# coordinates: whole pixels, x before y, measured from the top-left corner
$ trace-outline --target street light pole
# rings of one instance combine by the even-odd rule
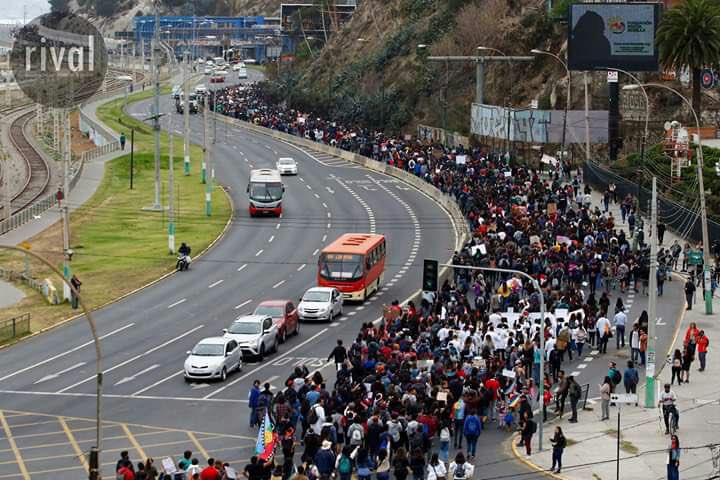
[[[540,318],[539,345],[541,352],[539,370],[540,368],[539,397],[542,400],[544,396],[544,373],[545,351],[545,342],[544,335],[546,311],[545,306],[544,293],[536,279],[523,271],[510,269],[485,267],[468,266],[464,265],[455,265],[451,263],[449,264],[441,264],[441,266],[460,269],[484,271],[517,274],[529,280],[533,286],[533,288],[539,295],[541,320]],[[543,421],[539,422],[538,435],[539,446],[538,450],[542,452],[544,426]]]
[[[31,256],[42,263],[61,279],[77,299],[80,306],[83,310],[85,318],[89,325],[95,349],[96,357],[96,445],[90,448],[89,475],[89,480],[100,480],[100,467],[102,464],[100,460],[100,454],[102,450],[102,419],[101,415],[102,383],[103,374],[102,369],[102,350],[95,323],[90,311],[86,306],[79,292],[55,265],[42,256],[28,249],[12,246],[0,245],[0,250],[6,250],[18,252],[26,256]]]
[[[654,87],[663,88],[670,91],[681,98],[689,108],[694,118],[696,124],[698,137],[697,156],[697,173],[699,185],[702,235],[703,245],[703,273],[704,287],[705,313],[709,315],[712,314],[712,299],[710,269],[710,263],[711,259],[708,227],[707,220],[707,214],[703,173],[703,167],[704,163],[699,118],[690,101],[678,91],[673,88],[663,84],[651,83],[645,83],[643,87]]]
[[[189,111],[190,107],[189,100],[189,84],[188,80],[189,58],[189,54],[187,51],[184,56],[185,61],[183,64],[183,96],[184,106],[183,110],[184,132],[184,176],[190,176],[190,145],[189,140],[190,136],[189,125]]]
[[[160,170],[160,78],[160,65],[159,60],[160,38],[160,22],[158,0],[154,0],[155,16],[154,34],[152,42],[151,50],[154,80],[154,100],[153,104],[154,112],[154,119],[153,124],[155,145],[154,146],[155,180],[155,186],[154,203],[151,209],[157,211],[162,209],[161,201]]]
[[[565,149],[567,125],[567,117],[571,102],[571,75],[567,63],[554,53],[537,49],[532,49],[531,53],[551,56],[557,60],[563,66],[566,71],[567,81],[567,89],[566,102],[563,119],[563,127],[561,149],[561,154],[564,159],[565,155]]]
[[[507,95],[505,97],[504,106],[506,119],[505,118],[506,128],[506,152],[509,156],[510,152],[510,148],[511,142],[510,138],[511,124],[511,115],[510,100],[511,94],[510,90],[512,83],[507,79],[506,83],[508,87]],[[504,58],[508,58],[506,54],[500,50],[496,48],[483,46],[479,46],[475,49],[478,51],[491,51],[497,53]],[[509,60],[508,65],[509,67]]]

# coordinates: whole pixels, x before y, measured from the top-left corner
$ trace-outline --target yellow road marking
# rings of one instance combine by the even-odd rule
[[[205,459],[210,458],[210,456],[207,451],[199,441],[198,439],[193,432],[189,431],[186,431],[187,435],[191,441],[200,452],[201,452]]]
[[[77,467],[67,467],[51,469],[34,471],[28,472],[32,475],[37,475],[51,473],[64,472],[71,471],[83,468],[79,466]]]
[[[14,411],[8,411],[10,410],[6,411],[11,413],[5,415],[5,419],[23,416],[28,416],[35,415],[35,414],[30,412]]]
[[[17,464],[22,476],[26,480],[30,480],[30,476],[23,460],[21,453],[16,444],[9,426],[3,411],[0,410],[0,423],[1,423],[5,433],[5,435],[9,443],[17,462]]]
[[[161,427],[132,423],[124,423],[129,427],[135,427],[162,431],[167,432],[176,432],[187,433],[184,429]],[[55,418],[56,415],[10,410],[5,410],[5,412],[10,412],[18,416],[23,415],[32,415]],[[229,438],[250,440],[255,441],[257,437],[253,437],[231,434],[219,434],[225,437]],[[94,419],[86,417],[80,417],[64,416],[67,420],[90,421],[94,421]],[[107,428],[110,426],[120,426],[122,422],[115,422],[107,421],[105,426],[102,428]],[[195,431],[195,435],[207,435],[211,436],[218,435],[218,433]],[[81,430],[75,429],[73,431],[79,431]],[[96,427],[92,427],[93,430]]]
[[[15,429],[23,427],[31,426],[35,426],[45,424],[56,423],[56,420],[49,420],[45,421],[39,422],[34,422],[15,424],[10,424],[10,427],[15,430]]]
[[[126,424],[122,424],[122,429],[127,437],[130,441],[136,451],[139,455],[141,460],[144,461],[148,458],[143,449],[140,445],[135,437],[129,429]]]
[[[63,446],[67,444],[67,442],[59,442],[55,443],[50,443],[35,445],[23,446],[24,451],[33,449],[46,448],[50,448],[59,446]],[[147,436],[154,435],[160,435],[168,432],[155,431],[153,432],[147,432],[136,434],[135,433],[135,437]],[[103,437],[103,442],[107,441],[116,440],[127,439],[126,435],[119,435],[115,436]],[[95,437],[90,439],[81,439],[77,440],[77,444],[90,443],[94,444],[96,441]],[[0,453],[6,453],[11,451],[11,449],[0,449]]]
[[[89,471],[89,467],[84,455],[77,442],[64,417],[58,417],[58,421],[63,429],[77,457],[86,471]]]
[[[181,445],[187,445],[187,442],[184,440],[179,440],[175,441],[154,444],[144,445],[145,448],[154,448],[180,444]],[[125,447],[120,447],[122,448],[103,449],[104,452],[118,452],[128,449]],[[209,438],[207,439],[213,439],[224,438],[220,435],[219,437]]]

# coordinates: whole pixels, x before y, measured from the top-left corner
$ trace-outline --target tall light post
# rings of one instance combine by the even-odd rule
[[[707,220],[707,215],[703,174],[703,167],[704,163],[700,131],[700,125],[699,118],[690,101],[677,90],[664,84],[652,83],[645,83],[642,87],[651,87],[662,88],[671,92],[680,97],[690,110],[696,123],[698,137],[697,156],[697,172],[700,194],[701,223],[703,242],[703,269],[705,313],[709,315],[712,314],[712,298],[710,274],[710,247]]]
[[[90,448],[89,473],[89,480],[100,480],[100,467],[102,464],[100,460],[100,453],[102,449],[102,419],[101,415],[102,383],[103,374],[102,369],[102,350],[95,323],[90,311],[86,306],[79,292],[55,265],[42,256],[27,249],[14,246],[10,246],[0,245],[0,250],[6,250],[18,252],[26,256],[31,256],[41,262],[63,281],[77,299],[80,306],[83,310],[85,318],[89,325],[95,349],[96,357],[96,445]]]
[[[571,100],[571,75],[567,64],[564,60],[554,53],[537,49],[532,49],[531,53],[538,55],[545,55],[550,56],[557,60],[562,65],[566,72],[567,80],[567,89],[566,102],[563,119],[563,127],[561,149],[561,155],[565,158],[565,148],[567,125],[567,115],[570,108]]]
[[[511,116],[510,101],[511,91],[510,91],[512,83],[508,78],[506,82],[507,90],[504,103],[505,104],[506,124],[506,152],[509,157],[510,151],[510,146]],[[504,58],[508,58],[506,54],[500,50],[496,48],[484,46],[478,46],[476,48],[479,58],[479,52],[488,51],[496,53],[500,55]],[[509,67],[509,60],[508,65]]]
[[[630,77],[630,78],[637,83],[623,86],[622,89],[626,91],[630,91],[640,89],[644,97],[645,103],[645,113],[644,130],[641,145],[641,169],[644,169],[646,144],[648,136],[649,112],[650,107],[648,94],[646,90],[638,78],[629,72],[615,68],[611,68],[607,70],[620,72]],[[640,213],[642,209],[641,194],[642,175],[639,177],[637,188],[637,194],[638,210]]]
[[[189,98],[189,90],[190,86],[188,80],[190,64],[190,54],[186,51],[184,55],[183,70],[183,97],[184,105],[183,112],[184,134],[183,152],[184,154],[184,176],[190,176],[190,146],[189,139],[190,135],[189,126],[189,111],[190,107]]]

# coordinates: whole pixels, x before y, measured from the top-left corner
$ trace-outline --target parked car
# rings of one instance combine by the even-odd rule
[[[207,87],[203,84],[198,84],[195,88],[195,93],[198,95],[206,95],[208,90],[207,91]]]
[[[300,300],[298,307],[299,320],[331,320],[336,316],[341,316],[343,313],[342,295],[336,288],[328,287],[313,287],[306,291]]]
[[[228,374],[233,371],[242,369],[242,359],[241,350],[236,340],[229,337],[209,337],[198,342],[192,350],[187,352],[188,356],[184,364],[184,377],[186,381],[217,379],[221,381],[226,380]]]
[[[287,300],[267,300],[260,303],[256,308],[254,312],[255,315],[267,315],[271,316],[278,330],[278,339],[280,343],[284,343],[289,334],[296,335],[299,333],[299,320],[297,310],[291,301]]]
[[[227,328],[223,330],[224,337],[235,340],[239,345],[243,355],[257,357],[260,361],[264,357],[266,353],[277,352],[278,348],[278,329],[270,315],[245,315],[238,318]]]
[[[298,175],[298,169],[296,161],[292,158],[288,157],[282,157],[278,159],[276,166],[277,169],[281,175]]]

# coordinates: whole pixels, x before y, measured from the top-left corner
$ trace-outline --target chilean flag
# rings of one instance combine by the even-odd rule
[[[274,455],[275,447],[277,440],[277,434],[274,429],[274,426],[271,422],[267,411],[266,409],[264,420],[259,430],[256,444],[255,453],[261,461],[268,461],[272,459]]]

